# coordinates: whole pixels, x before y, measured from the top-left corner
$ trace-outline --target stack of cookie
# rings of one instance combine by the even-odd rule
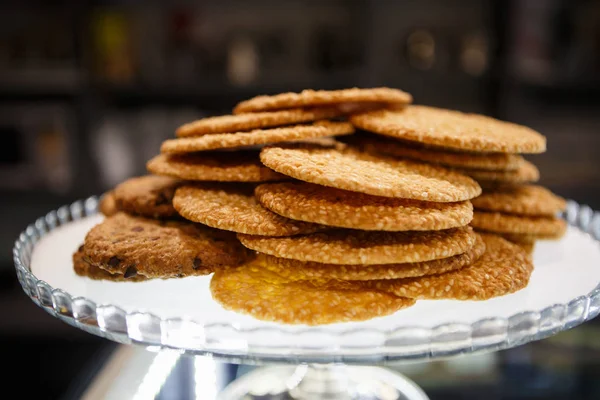
[[[524,253],[515,246],[493,235],[476,235],[468,225],[472,219],[472,205],[469,200],[481,194],[480,186],[466,175],[438,166],[373,154],[339,143],[279,144],[266,147],[259,153],[262,164],[289,178],[286,182],[260,184],[255,189],[255,196],[262,207],[294,224],[312,224],[315,232],[292,235],[265,235],[240,232],[238,236],[243,245],[258,253],[256,261],[235,269],[217,271],[211,282],[213,297],[227,308],[251,314],[258,318],[289,323],[317,324],[364,319],[387,314],[412,304],[420,298],[484,299],[516,291],[526,285],[533,267]],[[247,112],[276,111],[280,108],[294,106],[285,100],[303,95],[284,94],[270,97],[263,96],[241,103],[235,110]],[[361,111],[355,103],[342,108]],[[317,108],[308,97],[303,102]],[[394,112],[388,108],[378,112]]]
[[[487,299],[525,288],[534,266],[524,250],[489,231],[502,232],[475,224],[472,200],[482,209],[518,215],[548,215],[561,205],[534,208],[529,190],[522,191],[522,205],[498,209],[499,199],[480,197],[483,185],[499,197],[498,180],[527,181],[540,174],[517,153],[544,151],[546,139],[529,129],[481,117],[409,105],[412,98],[402,91],[385,88],[334,91],[308,91],[252,98],[235,106],[234,114],[195,121],[178,128],[177,138],[164,141],[160,154],[146,164],[151,175],[126,181],[105,196],[101,208],[108,217],[88,234],[83,246],[74,256],[77,273],[100,279],[122,280],[179,277],[212,273],[211,290],[214,299],[229,309],[250,314],[257,318],[288,323],[318,324],[360,320],[386,315],[414,304],[417,299]],[[353,135],[355,126],[374,133]],[[531,240],[532,230],[524,237],[508,237],[512,240]],[[476,234],[470,224],[488,233]]]
[[[235,109],[238,114],[207,118],[186,124],[176,131],[178,138],[165,141],[161,147],[161,154],[148,163],[148,170],[153,173],[187,180],[186,184],[178,188],[173,199],[173,206],[185,219],[215,228],[244,234],[268,236],[287,236],[311,233],[321,229],[317,224],[291,220],[263,208],[255,198],[254,193],[257,183],[286,179],[286,176],[263,165],[259,159],[260,147],[270,144],[295,142],[336,143],[331,138],[336,136],[352,134],[355,128],[346,121],[332,121],[324,118],[339,119],[355,108],[361,110],[403,105],[411,100],[409,95],[399,90],[382,88],[370,90],[354,89],[336,92],[320,92],[308,91],[298,94],[288,94],[276,99],[259,97],[253,113],[239,113],[245,110],[242,104]],[[244,164],[237,164],[243,159]]]
[[[565,233],[566,223],[555,216],[566,207],[565,201],[541,186],[531,184],[539,179],[540,175],[536,166],[522,157],[521,153],[540,153],[546,150],[546,141],[542,135],[526,127],[493,119],[484,116],[422,106],[410,106],[402,110],[366,112],[352,116],[351,121],[356,127],[365,131],[352,137],[351,142],[368,151],[443,165],[470,176],[479,182],[483,189],[483,195],[472,200],[475,210],[472,226],[479,230],[499,234],[532,252],[534,240],[558,238]]]

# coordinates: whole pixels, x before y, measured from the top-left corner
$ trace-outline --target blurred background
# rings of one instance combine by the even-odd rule
[[[0,349],[18,354],[13,365],[15,386],[34,380],[35,388],[47,398],[60,397],[75,380],[81,385],[84,367],[110,353],[115,345],[80,332],[48,316],[34,306],[17,285],[11,258],[11,247],[18,233],[31,221],[50,210],[81,197],[98,194],[129,176],[145,173],[145,161],[158,152],[159,144],[183,123],[204,116],[229,112],[236,102],[255,95],[290,91],[387,85],[405,90],[414,95],[415,102],[486,114],[533,127],[548,137],[548,153],[530,157],[541,169],[542,183],[561,195],[600,209],[600,135],[600,1],[530,0],[521,1],[483,0],[229,1],[8,1],[0,3],[0,296]],[[500,393],[500,398],[599,398],[600,385],[592,379],[600,370],[596,325],[592,324],[538,344],[499,353],[481,393]],[[465,379],[441,379],[423,372],[417,383],[436,382],[445,398],[477,398],[465,394]],[[562,354],[564,362],[555,363],[555,354]]]

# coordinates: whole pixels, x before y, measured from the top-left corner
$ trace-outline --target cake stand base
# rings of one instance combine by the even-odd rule
[[[402,375],[384,368],[374,367],[353,367],[336,364],[303,364],[298,366],[279,366],[259,368],[239,378],[224,389],[219,396],[220,400],[288,399],[363,400],[428,400],[427,396],[413,381]]]

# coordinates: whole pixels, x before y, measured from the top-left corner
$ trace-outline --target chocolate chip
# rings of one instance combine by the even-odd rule
[[[79,246],[78,251],[78,252],[82,252],[84,248],[84,245],[83,244]]]
[[[128,278],[133,277],[137,275],[137,268],[136,270],[135,266],[129,266],[125,272],[124,274],[124,278]]]
[[[109,259],[108,264],[109,267],[113,268],[117,267],[120,263],[121,261],[118,257],[114,256]]]
[[[168,204],[171,202],[164,193],[159,193],[156,198],[155,203],[156,206]]]
[[[193,262],[193,269],[196,270],[201,267],[202,267],[202,260],[198,257],[196,257]]]
[[[136,226],[132,228],[131,231],[136,232],[141,232],[145,229],[144,228],[140,226]]]

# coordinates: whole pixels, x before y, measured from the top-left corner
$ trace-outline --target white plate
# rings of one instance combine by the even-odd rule
[[[516,293],[484,301],[421,300],[414,306],[391,315],[362,322],[342,323],[314,327],[266,322],[224,309],[212,299],[209,288],[210,276],[140,282],[117,282],[97,281],[75,275],[72,266],[72,254],[83,241],[90,228],[102,220],[101,216],[93,215],[57,227],[41,237],[32,250],[30,267],[35,279],[43,280],[41,292],[61,289],[53,294],[52,309],[65,319],[73,317],[75,325],[88,325],[87,330],[121,341],[129,340],[199,352],[212,352],[223,355],[260,358],[284,358],[290,356],[312,360],[330,357],[358,360],[368,358],[392,359],[441,357],[465,352],[502,348],[543,337],[581,322],[596,315],[598,297],[591,296],[600,281],[600,248],[597,241],[579,228],[570,226],[562,241],[538,241],[534,255],[535,268],[528,287]],[[90,320],[97,320],[100,330],[96,332]],[[38,296],[33,297],[43,304],[44,293]],[[97,315],[89,315],[94,307]],[[69,308],[71,297],[76,298]]]

